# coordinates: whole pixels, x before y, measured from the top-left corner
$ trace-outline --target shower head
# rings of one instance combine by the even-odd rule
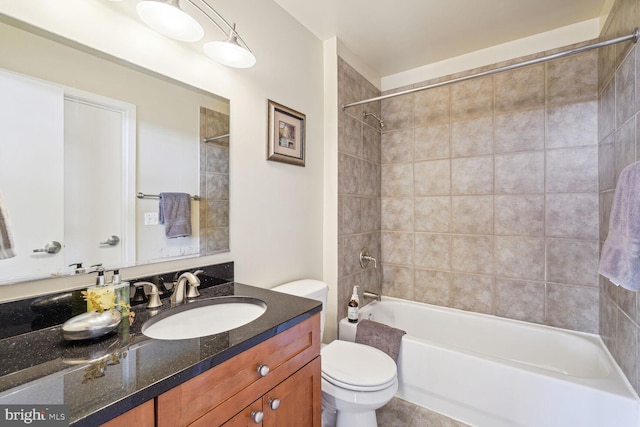
[[[364,111],[366,112],[363,112],[363,119],[365,119],[368,117],[366,116],[371,116],[375,118],[378,122],[380,129],[383,129],[385,126],[385,124],[382,119],[373,113]]]

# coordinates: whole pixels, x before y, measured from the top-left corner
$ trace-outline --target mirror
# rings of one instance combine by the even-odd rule
[[[0,19],[0,37],[3,41],[3,54],[0,58],[1,74],[44,88],[46,102],[18,93],[4,108],[14,111],[14,128],[30,131],[18,139],[10,139],[5,128],[0,146],[0,157],[12,166],[11,173],[0,174],[0,192],[6,205],[17,254],[29,262],[15,262],[15,258],[0,260],[0,285],[74,273],[73,263],[81,263],[88,272],[91,265],[101,263],[109,269],[229,251],[229,101],[217,96],[141,69],[83,47],[79,49],[15,26],[7,19]],[[192,235],[167,239],[164,226],[156,223],[160,192],[183,192],[200,198],[191,201]],[[58,253],[46,250],[50,242],[61,242]],[[106,113],[106,117],[96,119],[96,111]],[[15,80],[4,87],[16,88]],[[115,218],[116,224],[107,224]]]

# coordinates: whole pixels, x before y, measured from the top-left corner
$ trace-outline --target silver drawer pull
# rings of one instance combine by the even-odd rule
[[[268,403],[269,407],[274,411],[278,409],[280,405],[280,400],[276,398],[269,398]]]
[[[264,377],[269,373],[270,369],[267,365],[259,365],[257,369],[257,370],[260,375],[260,376]]]
[[[60,243],[56,241],[50,241],[45,244],[43,248],[39,249],[33,249],[33,252],[45,252],[49,254],[55,254],[59,252],[62,247]]]
[[[254,423],[259,424],[263,421],[264,413],[261,411],[257,411],[255,410],[251,412],[251,417],[254,422]]]

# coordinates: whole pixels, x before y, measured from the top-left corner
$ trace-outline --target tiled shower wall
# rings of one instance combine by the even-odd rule
[[[588,53],[382,101],[381,113],[388,126],[382,133],[382,232],[383,294],[445,306],[589,332],[598,331],[598,282],[597,53]]]
[[[203,197],[199,203],[199,227],[200,255],[209,255],[229,250],[229,115],[201,107],[200,112],[200,193]],[[228,136],[207,143],[203,143],[203,139],[224,135]]]
[[[339,161],[338,184],[338,217],[339,221],[338,238],[339,267],[338,288],[338,317],[346,317],[346,308],[354,285],[359,285],[363,291],[381,292],[381,269],[379,263],[377,270],[371,262],[366,269],[362,269],[359,262],[359,254],[362,248],[367,248],[371,256],[381,260],[380,237],[381,216],[380,211],[380,145],[381,137],[380,128],[376,120],[371,117],[364,119],[362,114],[366,110],[380,116],[380,103],[376,102],[363,107],[355,107],[339,113],[339,136],[338,151]],[[339,104],[379,96],[381,92],[339,57],[338,65]]]
[[[598,136],[599,140],[600,240],[603,242],[607,235],[609,224],[609,215],[618,176],[622,169],[631,163],[640,159],[639,143],[638,139],[640,122],[638,114],[638,105],[640,82],[638,72],[640,65],[638,47],[630,43],[624,43],[599,50],[598,62],[600,95]],[[608,280],[600,275],[600,334],[614,357],[636,391],[640,390],[639,368],[640,314],[638,310],[639,299],[637,294],[611,284]],[[640,3],[636,0],[617,0],[602,33],[602,38],[607,39],[632,33],[634,28],[640,24]]]
[[[382,101],[379,112],[386,125],[381,134],[381,222],[382,294],[424,302],[591,332],[598,331],[598,274],[597,53],[591,52],[560,60]],[[374,227],[362,228],[363,221],[372,225],[378,218],[362,208],[363,199],[375,204],[357,185],[362,175],[360,150],[369,150],[367,134],[376,136],[375,121],[362,122],[362,110],[377,112],[376,104],[347,109],[341,114],[339,186],[340,196],[340,304],[345,305],[352,285],[376,282],[360,272],[356,256],[366,239],[377,236]],[[378,95],[352,68],[340,61],[340,103]]]

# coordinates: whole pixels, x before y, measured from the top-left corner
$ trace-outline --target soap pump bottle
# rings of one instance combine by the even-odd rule
[[[359,303],[358,290],[358,286],[354,286],[351,298],[348,304],[348,313],[347,318],[350,323],[357,323],[359,315],[358,311]]]
[[[108,310],[114,307],[114,288],[113,284],[107,284],[105,278],[105,271],[101,264],[98,264],[91,267],[96,267],[97,276],[95,285],[87,288],[87,311],[92,311],[97,310],[100,308],[104,310]],[[95,304],[100,304],[100,307],[99,307]]]
[[[130,286],[129,282],[122,282],[120,278],[119,269],[114,269],[113,274],[112,282],[113,282],[115,297],[115,302],[116,308],[120,311],[123,316],[128,315],[128,307],[130,303]]]

